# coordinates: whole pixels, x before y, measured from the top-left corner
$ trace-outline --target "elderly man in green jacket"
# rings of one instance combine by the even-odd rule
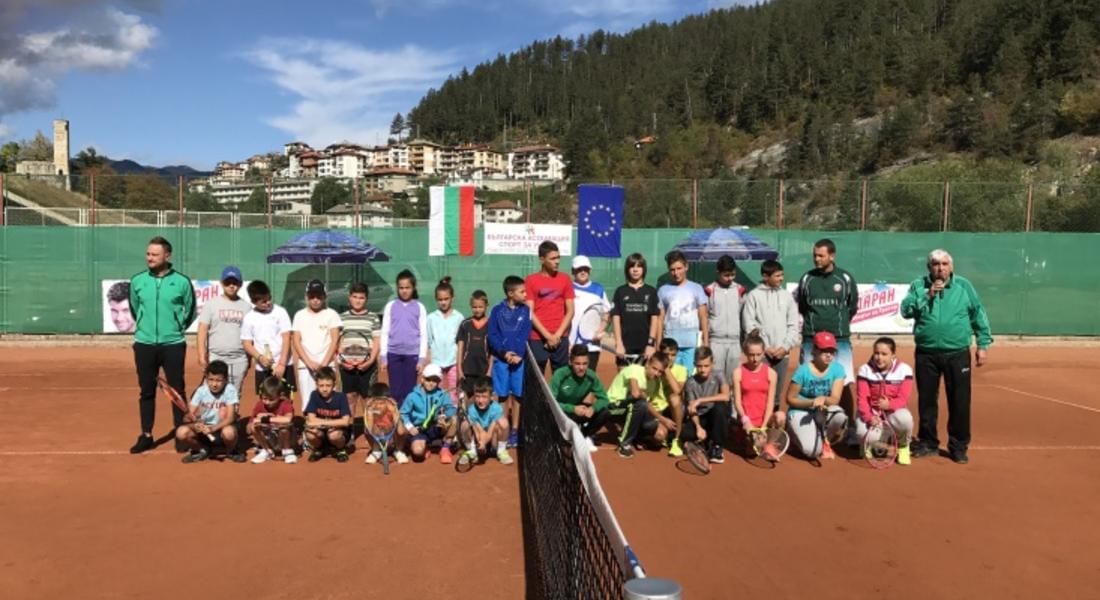
[[[915,357],[915,378],[918,391],[920,420],[918,441],[913,444],[912,456],[917,457],[936,455],[939,451],[937,427],[939,382],[942,375],[946,392],[948,411],[948,454],[955,463],[964,464],[968,462],[967,450],[971,439],[970,420],[971,388],[971,335],[977,340],[976,364],[980,367],[987,361],[987,349],[993,342],[988,318],[977,293],[970,281],[954,273],[952,256],[944,250],[936,249],[928,255],[928,275],[913,281],[901,307],[902,317],[914,319]]]
[[[170,262],[172,246],[165,238],[158,236],[151,239],[146,250],[147,269],[133,276],[130,281],[130,306],[136,325],[133,348],[140,392],[139,405],[142,432],[129,452],[136,454],[152,449],[155,444],[152,436],[155,414],[155,401],[158,375],[162,367],[168,384],[185,397],[184,368],[186,353],[185,333],[195,318],[195,298],[191,279],[174,270]],[[172,404],[174,425],[179,426],[184,414]],[[177,452],[187,451],[180,446],[177,441]]]

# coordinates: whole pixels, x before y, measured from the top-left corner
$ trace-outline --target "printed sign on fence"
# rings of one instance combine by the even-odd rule
[[[859,308],[857,314],[851,319],[851,333],[882,334],[912,334],[913,320],[901,318],[901,302],[908,292],[909,284],[891,284],[879,282],[872,284],[858,284],[859,294]],[[790,283],[786,286],[793,295],[797,289],[797,283]]]
[[[537,249],[540,243],[547,240],[555,242],[558,246],[562,256],[571,255],[573,229],[572,225],[532,224],[516,224],[484,223],[484,254],[530,255],[537,255]]]
[[[129,305],[130,281],[126,280],[101,280],[103,321],[102,332],[107,333],[134,333],[136,324]],[[215,298],[222,294],[221,281],[213,280],[192,280],[196,304],[195,313],[196,321],[191,324],[187,332],[197,332],[197,318],[206,302]],[[245,289],[248,282],[244,282],[239,293],[241,298],[249,300]]]

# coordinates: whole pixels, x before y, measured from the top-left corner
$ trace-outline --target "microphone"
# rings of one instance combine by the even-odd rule
[[[933,283],[943,284],[945,283],[945,279],[936,278]],[[937,294],[938,299],[942,299],[944,295],[944,292],[942,288]]]

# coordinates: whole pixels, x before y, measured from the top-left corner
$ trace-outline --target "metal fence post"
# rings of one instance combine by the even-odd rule
[[[1032,230],[1033,208],[1033,184],[1028,184],[1027,189],[1027,197],[1025,223],[1025,232],[1029,232]]]
[[[94,172],[90,174],[89,184],[90,200],[90,225],[95,227],[96,221],[96,175]]]
[[[785,189],[785,184],[784,179],[780,178],[778,184],[777,213],[777,228],[782,229],[784,225],[784,215]]]
[[[361,208],[360,210],[361,202],[359,184],[358,177],[353,178],[353,184],[354,186],[353,193],[355,205],[355,227],[357,231],[361,228]]]
[[[179,174],[178,179],[178,226],[181,227],[184,225],[184,205],[183,182],[183,176]]]
[[[947,232],[949,227],[950,194],[950,183],[945,180],[943,190],[943,208],[942,231]]]
[[[532,203],[532,187],[530,179],[525,179],[525,184],[527,200],[527,217],[526,221],[529,225],[531,223]]]
[[[5,174],[0,171],[0,226],[6,225],[6,209],[5,202],[6,198],[5,193],[5,179],[4,181]]]
[[[866,217],[868,193],[868,182],[866,178],[863,178],[861,183],[860,202],[860,229],[861,231],[866,229]]]
[[[272,213],[273,209],[272,205],[273,197],[273,177],[269,174],[266,197],[266,211],[267,229],[271,229],[273,220]]]

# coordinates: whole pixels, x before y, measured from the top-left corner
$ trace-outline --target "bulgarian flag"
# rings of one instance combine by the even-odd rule
[[[432,186],[430,190],[429,256],[455,255],[470,256],[474,255],[474,186]]]

